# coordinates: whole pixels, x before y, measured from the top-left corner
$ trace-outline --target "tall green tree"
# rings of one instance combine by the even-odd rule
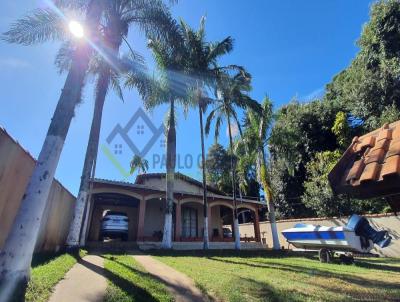
[[[256,111],[260,111],[260,105],[255,101],[249,97],[247,93],[251,90],[251,75],[242,68],[241,70],[233,75],[230,75],[229,72],[221,70],[217,74],[217,79],[216,94],[217,98],[214,103],[214,107],[209,114],[206,121],[205,131],[207,136],[209,134],[212,122],[215,122],[215,129],[214,136],[217,140],[219,136],[220,130],[223,120],[227,121],[230,149],[233,150],[233,143],[232,126],[236,124],[241,134],[241,129],[236,110],[237,107],[245,110],[251,108]],[[232,189],[234,208],[234,224],[235,246],[236,249],[240,249],[240,234],[239,230],[236,191],[237,184],[236,179],[236,161],[232,155],[231,159]]]
[[[376,2],[371,6],[370,19],[364,26],[357,44],[361,49],[348,68],[339,73],[327,87],[326,99],[331,102],[339,103],[343,110],[355,117],[359,118],[363,121],[362,128],[366,131],[370,131],[382,126],[382,122],[390,122],[398,119],[400,114],[400,4],[398,0],[381,0]]]
[[[272,189],[270,183],[270,176],[268,175],[268,171],[265,150],[269,140],[269,133],[273,118],[272,103],[268,97],[265,97],[261,105],[261,112],[255,112],[250,109],[247,113],[246,118],[246,127],[243,138],[243,139],[239,141],[246,145],[246,149],[249,154],[253,153],[256,162],[257,180],[260,185],[263,189],[269,213],[269,217],[273,242],[273,249],[278,250],[280,249],[280,245],[278,237],[275,214],[275,206],[273,202],[273,198]]]
[[[184,72],[184,59],[188,57],[183,41],[182,33],[177,23],[171,21],[170,27],[165,37],[157,37],[150,35],[148,45],[152,52],[156,62],[159,74],[154,81],[155,84],[151,92],[146,97],[145,95],[147,108],[153,108],[163,104],[169,104],[169,110],[166,131],[166,206],[162,244],[162,248],[168,249],[172,248],[172,220],[174,196],[174,186],[176,159],[176,105],[182,105],[186,111],[189,106],[188,99],[188,91],[189,87]],[[127,84],[130,85],[129,79]]]
[[[22,200],[20,208],[0,256],[0,301],[10,301],[11,299],[24,300],[24,295],[29,277],[31,259],[38,236],[41,222],[52,182],[58,162],[71,121],[74,114],[75,107],[79,103],[87,69],[92,52],[92,47],[85,41],[81,41],[74,52],[72,62],[55,111],[52,118],[47,134],[32,175]],[[54,18],[55,14],[52,10],[37,10],[31,15],[19,20],[12,25],[10,30],[3,35],[3,39],[11,43],[30,45],[58,38],[58,33],[54,34],[47,26],[41,26],[44,20],[49,25],[64,28],[68,25],[64,22],[60,23]],[[86,19],[85,24],[87,39],[95,43],[100,19],[102,12],[102,2],[90,0],[85,9],[86,13]],[[67,4],[63,1],[55,1],[61,8]]]
[[[207,109],[207,105],[212,101],[205,92],[205,88],[214,88],[215,82],[215,77],[217,70],[217,60],[222,56],[230,52],[233,47],[233,41],[231,37],[227,37],[221,41],[212,43],[205,40],[205,17],[201,17],[199,30],[195,31],[182,20],[180,24],[183,34],[185,48],[186,47],[188,57],[185,58],[185,71],[188,75],[191,83],[190,89],[192,93],[190,94],[198,108],[199,116],[199,123],[201,143],[202,167],[203,197],[203,211],[204,219],[203,242],[203,249],[209,249],[208,213],[206,175],[206,169],[204,143],[203,116]]]
[[[336,115],[339,110],[335,103],[316,100],[305,104],[294,101],[283,107],[276,114],[276,119],[272,128],[270,141],[269,142],[271,173],[271,183],[273,190],[275,203],[278,207],[277,211],[281,217],[311,217],[315,213],[306,207],[302,201],[302,196],[304,192],[304,182],[306,178],[306,166],[309,161],[313,159],[314,155],[318,152],[329,150],[333,151],[339,148],[336,135],[332,132],[332,127],[336,119]]]
[[[95,87],[95,107],[89,139],[81,178],[81,182],[73,217],[67,241],[68,248],[77,248],[79,244],[80,234],[82,234],[82,243],[85,243],[86,224],[82,227],[84,213],[88,214],[88,201],[90,177],[94,174],[94,170],[98,149],[102,115],[105,99],[109,89],[113,88],[117,95],[123,99],[120,83],[120,78],[129,71],[131,84],[143,95],[150,89],[142,58],[135,52],[127,41],[130,26],[136,25],[147,35],[151,34],[161,36],[169,25],[171,18],[167,7],[159,0],[144,2],[140,0],[117,0],[105,3],[102,32],[101,54],[93,59],[91,71],[97,75],[97,79]],[[68,64],[65,56],[69,53],[67,44],[62,48],[57,57],[57,63],[61,69]],[[130,56],[120,57],[120,49],[124,40],[130,50]]]
[[[208,184],[217,188],[221,191],[232,195],[231,174],[231,156],[224,147],[220,144],[216,142],[210,146],[207,153],[206,166],[206,178]]]

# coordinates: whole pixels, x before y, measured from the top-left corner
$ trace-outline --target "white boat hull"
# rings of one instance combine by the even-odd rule
[[[287,241],[295,247],[301,249],[306,249],[317,250],[323,248],[327,248],[336,251],[343,251],[367,253],[372,249],[373,245],[372,241],[368,240],[369,241],[364,240],[355,234],[355,232],[344,227],[327,227],[308,225],[303,227],[296,227],[282,231],[282,234],[286,237]]]

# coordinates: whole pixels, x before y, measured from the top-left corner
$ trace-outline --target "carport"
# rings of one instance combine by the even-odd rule
[[[99,241],[100,236],[101,224],[101,220],[107,210],[116,211],[126,213],[129,219],[128,232],[128,241],[136,241],[138,225],[138,214],[139,200],[134,197],[118,193],[98,193],[93,195],[93,204],[89,227],[88,241]]]

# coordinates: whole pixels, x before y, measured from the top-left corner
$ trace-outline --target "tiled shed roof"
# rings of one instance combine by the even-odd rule
[[[361,198],[384,197],[391,197],[391,201],[395,195],[400,194],[400,120],[391,124],[385,124],[380,128],[361,137],[355,137],[351,144],[337,164],[332,170],[329,175],[329,180],[335,193],[342,193]]]

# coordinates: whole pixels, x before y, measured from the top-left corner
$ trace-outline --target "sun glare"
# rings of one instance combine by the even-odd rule
[[[78,38],[82,38],[84,35],[84,30],[82,26],[79,22],[73,20],[69,22],[69,29],[70,31],[74,36]]]

